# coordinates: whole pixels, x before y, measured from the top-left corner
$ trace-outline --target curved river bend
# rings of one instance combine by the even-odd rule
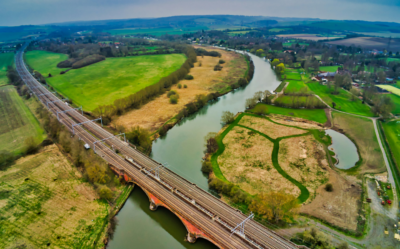
[[[228,111],[235,113],[244,111],[246,99],[252,97],[256,91],[274,90],[281,84],[277,79],[268,62],[254,55],[250,55],[254,63],[255,69],[254,75],[252,80],[245,89],[239,89],[220,97],[218,101],[208,104],[196,113],[183,120],[169,131],[165,137],[157,139],[153,144],[152,158],[161,163],[168,163],[169,168],[204,189],[208,190],[207,177],[200,171],[204,148],[204,137],[210,132],[218,132],[222,127],[220,121],[223,111]],[[148,198],[144,192],[136,186],[122,209],[117,216],[119,222],[113,239],[109,243],[108,248],[114,249],[137,248],[216,248],[210,242],[199,239],[193,244],[184,241],[187,231],[179,219],[167,209],[160,207],[155,211],[150,211]]]

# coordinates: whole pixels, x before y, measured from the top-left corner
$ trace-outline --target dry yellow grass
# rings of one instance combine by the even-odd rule
[[[275,115],[273,114],[271,118],[270,116],[271,120],[272,120],[278,123],[286,125],[294,126],[307,129],[321,129],[323,126],[320,124],[316,122],[311,121],[299,118],[282,116],[283,115]]]
[[[246,126],[253,129],[261,132],[274,139],[281,137],[302,134],[308,132],[305,130],[298,129],[296,128],[288,127],[276,124],[264,118],[260,118],[248,116],[243,116],[239,123],[241,125]]]
[[[298,196],[301,190],[285,178],[275,169],[272,163],[271,156],[273,147],[273,143],[267,139],[247,129],[239,127],[235,127],[224,137],[223,142],[225,145],[225,150],[218,158],[218,163],[221,170],[225,177],[231,182],[240,186],[241,189],[253,195],[265,192],[283,190],[288,193]]]
[[[3,219],[0,223],[0,248],[14,248],[18,246],[22,248],[43,248],[49,246],[53,248],[92,247],[98,236],[103,224],[108,212],[108,205],[96,201],[97,195],[91,185],[82,181],[80,174],[66,159],[55,144],[44,148],[40,153],[22,158],[5,171],[0,171],[0,193],[9,195],[1,203],[0,215]],[[96,247],[101,247],[100,242]]]
[[[314,139],[313,135],[306,135],[308,136],[295,137],[281,140],[278,157],[279,164],[283,170],[307,188],[312,194],[320,185],[328,180],[329,174],[327,170],[329,167],[323,146],[319,142]]]
[[[132,110],[113,121],[113,125],[121,125],[127,128],[138,126],[145,128],[151,131],[155,131],[167,121],[179,113],[185,105],[193,101],[198,94],[208,94],[225,88],[230,84],[237,82],[238,78],[243,77],[247,68],[247,64],[243,56],[235,53],[222,50],[210,49],[206,49],[210,51],[216,50],[222,54],[221,58],[217,58],[208,56],[201,57],[201,56],[196,57],[199,62],[195,63],[195,67],[190,70],[190,74],[195,78],[192,80],[181,80],[182,89],[178,89],[176,85],[170,89],[177,91],[180,97],[177,104],[170,104],[166,93],[160,96],[146,104],[139,109]],[[214,71],[213,69],[220,59],[226,60],[221,71]],[[182,87],[186,84],[187,88]],[[199,65],[200,60],[202,65]]]

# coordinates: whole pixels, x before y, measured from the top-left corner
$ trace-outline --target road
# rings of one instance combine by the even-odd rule
[[[94,148],[96,153],[111,165],[131,176],[136,184],[156,197],[169,207],[171,211],[185,219],[200,230],[220,248],[298,248],[295,244],[253,220],[247,221],[244,236],[236,231],[231,235],[231,230],[247,218],[244,214],[218,199],[165,167],[160,167],[159,178],[156,177],[154,169],[162,165],[153,160],[130,146],[104,129],[96,123],[92,122],[51,93],[30,74],[23,61],[23,52],[27,44],[16,54],[15,62],[16,68],[23,81],[45,106],[58,118],[61,123],[82,140]],[[123,156],[116,154],[113,149],[118,149]],[[124,160],[128,158],[131,162]],[[99,142],[103,139],[107,141]]]

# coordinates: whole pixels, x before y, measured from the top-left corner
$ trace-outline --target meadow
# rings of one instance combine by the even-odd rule
[[[386,96],[390,97],[395,105],[394,109],[392,111],[393,114],[396,115],[400,115],[400,96],[393,94],[387,94]]]
[[[297,80],[285,80],[290,84],[286,87],[285,92],[296,92],[300,91],[300,89],[304,88],[304,87],[308,89],[306,85],[305,85],[303,81]]]
[[[7,73],[7,67],[14,64],[14,53],[0,53],[0,86],[8,84]]]
[[[308,120],[317,122],[323,124],[327,122],[327,118],[324,110],[322,109],[294,109],[279,107],[260,103],[256,105],[259,106],[266,106],[267,108],[265,114],[277,114],[291,117],[295,117],[302,118]],[[255,110],[253,109],[249,111],[253,112]]]
[[[58,68],[57,65],[60,61],[63,61],[68,59],[68,55],[59,53],[55,53],[44,51],[39,50],[35,50],[33,51],[29,51],[25,53],[25,60],[28,65],[35,70],[40,72],[43,76],[47,77],[50,72],[53,76],[57,76],[60,72],[65,70],[65,68]]]
[[[301,75],[300,76],[299,72],[291,71],[286,70],[285,72],[286,80],[302,80]]]
[[[320,72],[321,71],[332,72],[336,72],[339,67],[340,66],[323,66],[319,67]]]
[[[351,94],[343,89],[338,89],[338,94],[333,95],[326,85],[322,85],[318,83],[307,83],[308,87],[316,94],[322,98],[326,103],[332,107],[332,102],[335,102],[336,106],[335,109],[342,111],[360,115],[364,116],[373,117],[374,115],[370,109],[367,105],[362,104],[361,100],[357,99],[351,102]]]
[[[0,151],[4,150],[18,154],[23,152],[23,147],[25,139],[29,137],[34,137],[37,143],[41,142],[47,137],[44,131],[40,126],[37,120],[22,100],[13,86],[4,86],[0,88]]]
[[[400,124],[398,120],[394,120],[394,121],[387,122],[383,122],[381,123],[384,131],[385,136],[390,148],[391,153],[397,167],[397,170],[400,170],[400,153],[398,153],[400,150],[400,139],[399,141],[400,133]]]
[[[108,58],[106,60],[78,69],[71,70],[62,75],[57,75],[46,79],[50,85],[63,95],[69,98],[77,105],[82,105],[85,110],[91,111],[100,105],[112,104],[116,100],[130,95],[146,87],[156,83],[162,78],[179,69],[186,59],[185,55],[181,54],[170,54],[166,55],[152,55],[128,57]],[[29,65],[40,72],[44,75],[61,70],[56,67],[57,63],[63,59],[57,60],[53,53],[36,53],[32,57],[29,51],[26,56]],[[47,60],[50,56],[52,62],[42,62]]]

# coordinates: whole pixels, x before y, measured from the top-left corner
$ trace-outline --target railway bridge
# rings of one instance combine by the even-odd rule
[[[95,152],[107,162],[112,170],[117,174],[124,177],[127,182],[131,182],[142,188],[149,198],[150,204],[150,209],[154,210],[161,206],[171,210],[183,223],[188,230],[187,240],[194,243],[197,238],[202,238],[208,240],[220,248],[283,248],[288,249],[300,247],[246,216],[238,210],[233,208],[207,192],[155,161],[104,129],[97,122],[92,122],[80,113],[78,108],[74,109],[60,99],[32,76],[26,67],[23,60],[23,53],[28,44],[26,44],[16,53],[15,60],[16,70],[30,90],[51,113],[67,128],[76,136],[95,149]],[[243,227],[246,219],[245,229],[236,229],[240,223]]]

